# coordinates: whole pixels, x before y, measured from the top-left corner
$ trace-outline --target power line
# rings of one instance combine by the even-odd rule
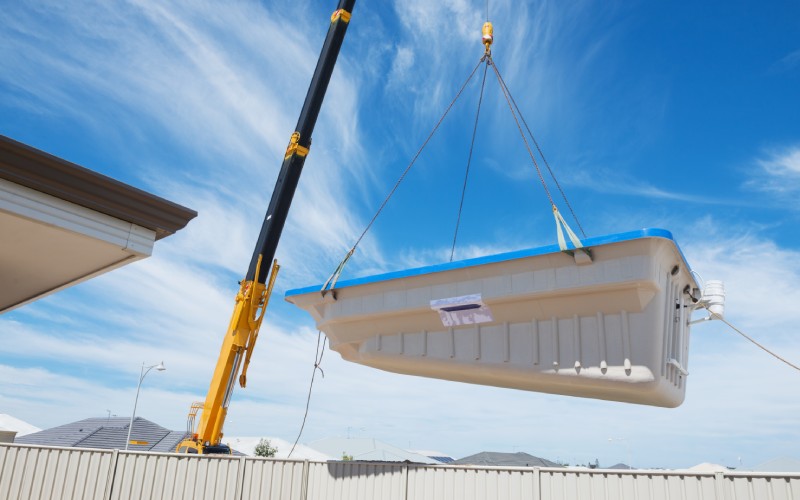
[[[796,370],[800,371],[800,367],[790,362],[784,358],[764,346],[737,328],[718,314],[709,310],[712,319],[717,319],[721,321],[743,337],[772,356]]]

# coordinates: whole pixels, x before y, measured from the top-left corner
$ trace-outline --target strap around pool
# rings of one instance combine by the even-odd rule
[[[565,230],[575,249],[579,249],[583,248],[583,245],[577,236],[560,213],[555,205],[553,205],[553,212],[556,224],[558,241],[559,247],[561,251],[568,251],[568,249],[564,235]]]

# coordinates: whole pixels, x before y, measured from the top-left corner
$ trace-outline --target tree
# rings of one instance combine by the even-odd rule
[[[255,449],[255,455],[261,457],[274,457],[278,450],[276,447],[271,446],[271,442],[267,439],[262,438],[256,446]]]

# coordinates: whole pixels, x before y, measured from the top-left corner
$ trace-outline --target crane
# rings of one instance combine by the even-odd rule
[[[237,378],[242,387],[246,387],[246,373],[279,268],[274,256],[311,142],[312,133],[348,26],[355,0],[339,0],[338,6],[331,16],[331,22],[295,130],[291,136],[246,275],[235,297],[235,305],[205,401],[192,403],[188,420],[188,436],[177,445],[176,451],[180,453],[209,454],[230,454],[230,447],[222,443],[223,428]]]

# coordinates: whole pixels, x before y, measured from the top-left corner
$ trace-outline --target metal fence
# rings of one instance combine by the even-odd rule
[[[696,473],[677,471],[631,471],[537,468],[440,466],[388,463],[354,462],[319,462],[241,457],[220,457],[0,444],[0,499],[19,500],[74,499],[121,500],[133,499],[176,500],[188,499],[265,500],[376,500],[488,500],[492,499],[527,500],[566,500],[581,499],[604,500],[800,500],[800,474],[734,472]]]

